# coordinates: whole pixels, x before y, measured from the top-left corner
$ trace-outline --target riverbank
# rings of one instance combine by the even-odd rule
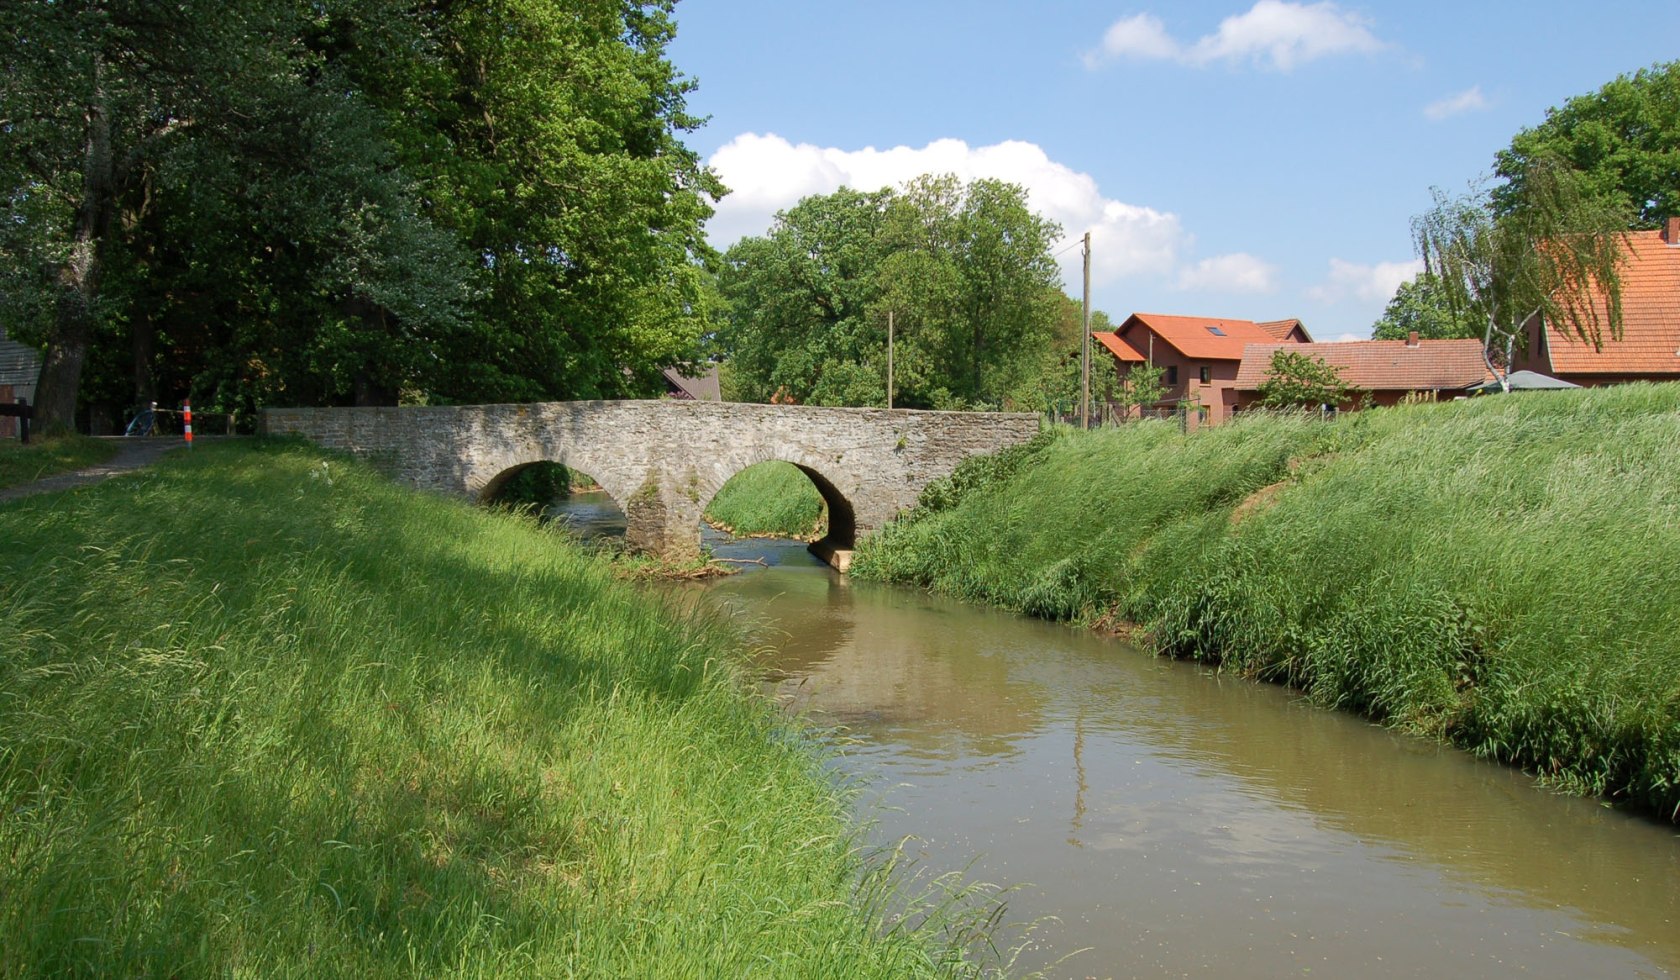
[[[1167,425],[1144,424],[1090,433],[1068,432],[972,465],[930,489],[925,507],[859,547],[853,575],[904,582],[1053,619],[1138,625],[1138,638],[1155,650],[1298,686],[1320,704],[1353,710],[1405,729],[1446,738],[1481,755],[1523,767],[1557,786],[1634,802],[1673,820],[1680,811],[1680,577],[1680,386],[1629,385],[1620,388],[1494,398],[1357,413],[1327,424],[1303,418],[1253,417],[1186,437]]]
[[[968,971],[937,939],[941,916],[920,930],[886,927],[892,879],[857,853],[845,799],[837,796],[808,740],[745,686],[737,634],[720,617],[659,604],[534,522],[396,488],[363,467],[298,444],[215,445],[123,480],[0,506],[0,721],[1,891],[0,974],[319,973],[368,976],[432,973],[635,976],[942,976]]]

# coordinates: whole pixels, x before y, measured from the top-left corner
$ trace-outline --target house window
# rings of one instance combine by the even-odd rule
[[[1199,370],[1199,376],[1201,384],[1207,384],[1211,382],[1211,366],[1202,366]]]
[[[1178,367],[1175,365],[1166,367],[1166,384],[1170,386],[1178,385]]]
[[[1213,335],[1222,337],[1227,336],[1221,328],[1217,326],[1208,326],[1206,329]]]

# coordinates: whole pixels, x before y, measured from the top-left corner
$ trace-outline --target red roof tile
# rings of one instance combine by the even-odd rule
[[[1623,331],[1620,339],[1611,338],[1605,330],[1601,350],[1575,336],[1567,325],[1547,324],[1546,342],[1554,374],[1680,374],[1680,244],[1669,245],[1658,231],[1629,232],[1622,274]],[[1595,307],[1602,323],[1607,311],[1601,297]]]
[[[1307,342],[1312,342],[1311,337],[1301,320],[1296,318],[1282,320],[1258,322],[1256,325],[1269,334],[1277,341],[1288,341],[1292,331],[1298,329]]]
[[[1133,313],[1116,332],[1136,348],[1137,342],[1125,336],[1138,324],[1148,327],[1187,358],[1240,361],[1246,344],[1275,342],[1278,338],[1252,321],[1224,318],[1189,317],[1155,314]]]
[[[1252,392],[1265,380],[1274,351],[1283,350],[1301,353],[1341,369],[1341,376],[1349,383],[1371,391],[1420,391],[1460,389],[1493,379],[1483,359],[1481,340],[1420,340],[1415,347],[1402,340],[1301,344],[1250,344],[1246,349],[1233,387]]]
[[[1131,362],[1142,363],[1146,360],[1145,356],[1120,339],[1116,333],[1110,332],[1093,332],[1092,337],[1122,362]]]

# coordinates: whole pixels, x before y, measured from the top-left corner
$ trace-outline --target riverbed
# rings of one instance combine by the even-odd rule
[[[767,564],[702,588],[755,627],[772,694],[835,739],[835,768],[863,786],[858,806],[876,844],[903,843],[925,878],[952,871],[1005,888],[1002,942],[1023,945],[1016,966],[1058,977],[1253,976],[1668,976],[1680,971],[1680,834],[1654,820],[1542,789],[1521,773],[1308,704],[1292,692],[1149,656],[1119,641],[910,590],[844,578],[810,557],[799,543],[711,537],[710,544],[722,557],[763,557]]]

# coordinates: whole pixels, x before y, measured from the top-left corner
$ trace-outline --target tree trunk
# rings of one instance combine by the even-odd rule
[[[37,388],[36,420],[43,431],[67,431],[74,428],[81,376],[94,337],[101,254],[114,205],[114,180],[110,125],[98,62],[94,63],[95,91],[85,112],[86,126],[81,198],[75,213],[75,224],[67,260],[58,268],[54,325],[47,344]]]

